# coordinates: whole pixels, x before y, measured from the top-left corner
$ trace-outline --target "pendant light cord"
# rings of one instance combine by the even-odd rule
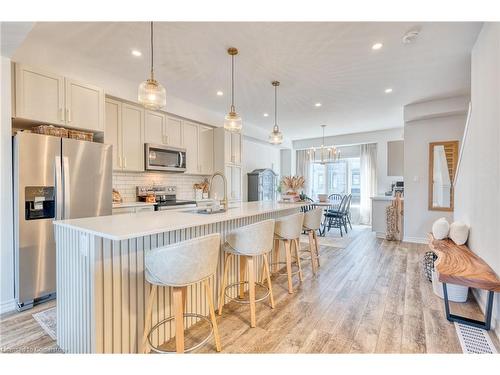
[[[154,56],[153,49],[153,34],[154,32],[153,27],[153,23],[151,20],[150,27],[150,36],[151,54],[151,78],[154,79],[154,67],[153,60]]]

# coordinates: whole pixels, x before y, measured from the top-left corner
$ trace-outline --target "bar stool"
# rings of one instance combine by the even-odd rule
[[[275,221],[271,219],[260,222],[239,228],[229,233],[226,237],[226,241],[224,245],[225,259],[224,272],[220,294],[218,310],[218,314],[221,315],[226,297],[238,303],[250,304],[250,325],[252,328],[256,326],[256,302],[260,302],[269,297],[271,308],[274,309],[274,301],[270,276],[269,262],[267,254],[271,252],[273,243],[274,225]],[[229,262],[232,256],[239,256],[239,263],[240,281],[227,285],[227,280],[229,268]],[[260,255],[263,259],[262,272],[268,284],[267,288],[262,282],[256,282],[256,261]],[[256,300],[255,291],[256,285],[266,289],[267,293],[262,297]],[[232,298],[228,293],[228,289],[232,288],[239,285],[239,298]],[[248,285],[249,296],[248,300],[244,299],[245,285]],[[248,280],[245,280],[245,272],[247,270]]]
[[[282,275],[278,271],[278,265],[286,264],[286,272],[288,279],[288,292],[293,294],[293,289],[292,276],[298,273],[300,282],[303,282],[303,275],[300,261],[299,250],[299,242],[303,224],[304,216],[304,212],[299,213],[276,219],[274,234],[274,251],[273,272]],[[286,262],[279,262],[279,244],[281,240],[284,243]],[[295,247],[295,259],[298,270],[292,273],[292,248]]]
[[[316,274],[317,269],[320,265],[319,260],[319,251],[317,235],[317,231],[320,229],[323,209],[319,208],[315,208],[304,213],[303,230],[308,234],[309,242],[309,249],[304,250],[300,251],[310,253],[310,258],[300,258],[303,259],[310,259],[312,268],[313,274]]]
[[[151,342],[151,333],[168,322],[175,320],[175,340],[177,353],[184,353],[192,351],[205,344],[213,334],[217,351],[221,351],[221,346],[214,309],[209,278],[216,273],[220,247],[220,234],[217,233],[184,241],[171,245],[151,250],[145,255],[145,278],[152,286],[148,297],[143,340],[143,349],[147,351],[146,342],[153,351],[161,353],[173,353],[153,346]],[[153,304],[158,287],[172,287],[173,297],[174,316],[165,319],[157,323],[154,327],[150,328]],[[211,326],[211,330],[207,337],[200,343],[190,348],[185,349],[184,340],[184,317],[195,317],[207,321]],[[210,312],[210,319],[200,314],[184,312],[188,286],[199,282],[203,283]]]

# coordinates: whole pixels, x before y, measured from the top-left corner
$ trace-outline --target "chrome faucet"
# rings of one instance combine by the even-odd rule
[[[220,201],[226,210],[228,209],[227,190],[227,180],[225,176],[222,172],[218,171],[213,174],[210,178],[209,187],[209,197],[211,196],[212,188],[213,181],[214,177],[219,176],[223,179],[224,187],[224,196],[222,200]]]

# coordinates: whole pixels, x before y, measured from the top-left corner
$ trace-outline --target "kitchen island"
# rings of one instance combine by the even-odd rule
[[[212,233],[220,233],[223,241],[227,233],[236,228],[268,219],[289,215],[299,211],[302,204],[294,204],[271,202],[249,202],[236,205],[225,212],[210,215],[197,213],[195,209],[138,213],[55,221],[57,276],[57,343],[62,350],[71,353],[133,353],[142,352],[142,340],[144,324],[145,303],[150,287],[144,277],[144,254],[151,249]],[[171,288],[159,288],[152,315],[152,325],[171,315]],[[208,306],[200,284],[188,287],[186,311],[209,315]],[[217,307],[223,268],[223,254],[221,249],[217,273],[211,281],[214,302]],[[174,336],[174,326],[171,322],[153,334],[152,343],[158,345]],[[239,281],[238,262],[235,258],[230,266],[228,283]],[[186,328],[197,322],[192,318],[187,318]],[[258,263],[256,276],[259,281],[262,266]],[[232,296],[236,296],[236,287]]]

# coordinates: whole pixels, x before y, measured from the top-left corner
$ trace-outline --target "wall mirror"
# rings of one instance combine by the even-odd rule
[[[453,183],[456,171],[458,159],[458,151],[459,141],[445,141],[443,142],[434,142],[429,144],[429,210],[444,211],[453,211],[453,204],[454,198]]]

